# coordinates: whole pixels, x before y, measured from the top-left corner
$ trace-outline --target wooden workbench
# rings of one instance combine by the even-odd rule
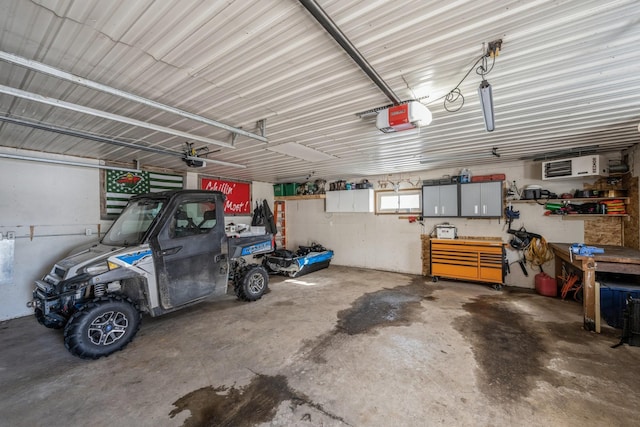
[[[625,274],[640,275],[640,251],[620,246],[600,245],[596,247],[604,249],[604,253],[587,256],[570,255],[570,243],[548,243],[555,256],[556,275],[560,274],[562,261],[572,265],[583,272],[583,307],[584,321],[583,325],[586,330],[600,332],[600,323],[599,296],[596,291],[595,272],[621,273]]]

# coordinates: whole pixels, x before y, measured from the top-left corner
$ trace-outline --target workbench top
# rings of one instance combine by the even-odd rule
[[[640,251],[635,249],[620,246],[610,245],[593,245],[593,246],[604,249],[604,254],[594,254],[592,257],[595,261],[617,263],[634,264],[640,264]],[[568,255],[572,243],[548,243],[555,252],[565,253]],[[573,255],[574,259],[582,259],[582,256]]]

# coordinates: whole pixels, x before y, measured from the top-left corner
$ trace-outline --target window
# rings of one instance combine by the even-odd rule
[[[389,190],[382,190],[376,191],[376,214],[388,214],[411,213],[421,214],[422,211],[421,206],[421,189],[411,189],[409,190],[401,190],[397,191]]]
[[[151,199],[140,199],[129,204],[119,216],[102,240],[102,244],[113,246],[132,246],[141,244],[150,227],[161,210],[165,201],[162,199],[149,198]]]
[[[216,223],[216,207],[214,203],[201,201],[201,202],[182,202],[177,209],[170,228],[170,238],[191,236],[201,234],[205,234],[215,227]]]

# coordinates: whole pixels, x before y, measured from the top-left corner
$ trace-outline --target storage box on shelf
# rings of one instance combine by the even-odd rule
[[[283,196],[285,195],[284,190],[284,184],[275,184],[273,185],[274,191],[274,196],[277,197]]]
[[[298,185],[297,183],[288,183],[284,184],[284,196],[293,196],[297,195],[297,191]]]
[[[299,184],[295,183],[287,183],[283,184],[274,184],[274,197],[276,201],[285,200],[295,200],[318,199],[325,199],[325,193],[319,194],[309,194],[299,195],[298,190]]]

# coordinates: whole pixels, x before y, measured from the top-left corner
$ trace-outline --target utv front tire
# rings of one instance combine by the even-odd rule
[[[84,359],[97,359],[123,349],[134,337],[140,326],[141,314],[129,299],[117,296],[99,298],[81,307],[69,320],[64,332],[65,344],[70,353]]]
[[[64,328],[65,324],[63,317],[58,319],[45,316],[40,308],[36,308],[34,314],[38,322],[42,325],[48,328],[55,329],[60,329]]]
[[[255,264],[248,267],[243,273],[239,281],[235,285],[235,292],[238,299],[246,301],[254,301],[260,299],[267,289],[268,285],[268,274],[266,270],[263,266]]]

